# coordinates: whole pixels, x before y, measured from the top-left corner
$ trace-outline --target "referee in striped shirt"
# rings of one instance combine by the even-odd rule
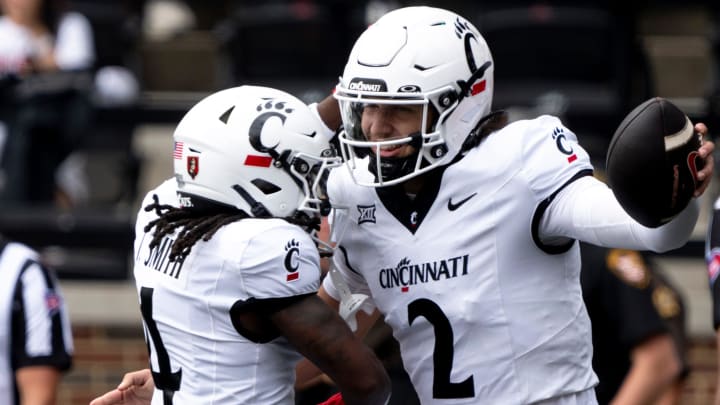
[[[55,274],[40,263],[38,253],[23,244],[0,239],[0,404],[55,404],[57,391],[61,374],[71,368],[73,345],[69,320]]]

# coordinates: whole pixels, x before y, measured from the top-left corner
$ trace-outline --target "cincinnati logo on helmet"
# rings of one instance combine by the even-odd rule
[[[300,253],[299,248],[300,244],[295,239],[291,239],[285,246],[286,253],[284,261],[284,266],[288,273],[285,281],[293,281],[299,279],[299,274],[298,270],[299,266],[298,259]]]
[[[381,80],[376,79],[360,78],[353,78],[348,86],[349,90],[363,91],[374,92],[382,92],[387,91],[387,86],[385,82]]]
[[[249,127],[248,132],[250,144],[254,150],[263,153],[273,150],[280,144],[276,139],[274,144],[268,145],[264,144],[261,136],[266,122],[272,118],[279,118],[283,126],[289,115],[294,112],[294,108],[290,107],[288,102],[272,99],[266,99],[264,103],[257,106],[256,108],[258,115],[252,122]],[[273,160],[268,156],[260,156],[250,155],[246,158],[245,165],[269,167]]]

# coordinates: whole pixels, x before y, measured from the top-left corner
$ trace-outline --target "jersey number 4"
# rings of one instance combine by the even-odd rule
[[[182,369],[172,373],[170,359],[161,337],[156,323],[152,316],[153,310],[153,297],[154,289],[142,286],[140,294],[142,316],[146,327],[149,338],[147,344],[149,354],[152,355],[151,345],[155,349],[159,371],[152,370],[153,380],[157,389],[162,390],[163,394],[163,401],[164,405],[172,405],[174,393],[179,390],[182,376]]]
[[[434,302],[428,299],[418,299],[408,304],[408,321],[410,326],[419,315],[426,318],[429,323],[433,325],[435,336],[435,342],[433,356],[434,373],[433,380],[433,398],[443,399],[458,398],[470,398],[475,396],[473,375],[458,383],[450,382],[450,378],[454,354],[454,336],[450,322],[439,306]]]

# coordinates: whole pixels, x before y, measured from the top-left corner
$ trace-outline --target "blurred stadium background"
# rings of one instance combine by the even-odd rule
[[[116,386],[125,371],[146,366],[146,354],[130,265],[134,216],[143,193],[171,175],[172,130],[185,111],[203,96],[221,88],[244,83],[278,86],[309,102],[321,100],[333,88],[354,39],[366,25],[388,9],[404,5],[423,4],[449,8],[472,20],[486,37],[496,59],[496,108],[507,108],[516,118],[543,113],[560,115],[602,166],[605,149],[617,123],[632,107],[650,96],[665,96],[686,111],[693,121],[702,120],[717,132],[720,127],[720,93],[718,59],[720,55],[720,6],[714,1],[459,1],[248,0],[244,1],[154,0],[75,0],[68,3],[86,15],[93,24],[98,56],[94,85],[95,114],[92,131],[76,154],[75,180],[80,182],[84,194],[70,207],[45,206],[4,207],[0,212],[0,233],[37,247],[58,270],[71,314],[76,346],[75,368],[64,380],[60,404],[86,404],[93,396]],[[711,322],[710,301],[703,258],[703,240],[711,202],[718,193],[716,185],[703,201],[703,214],[691,244],[658,259],[664,271],[680,287],[686,302],[692,371],[685,389],[683,404],[708,404],[714,391],[717,365]]]

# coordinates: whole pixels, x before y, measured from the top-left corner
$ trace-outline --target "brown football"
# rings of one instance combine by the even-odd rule
[[[617,129],[609,145],[606,164],[606,172],[609,184],[621,205],[630,216],[640,223],[648,227],[657,227],[669,221],[685,208],[691,199],[696,188],[696,175],[703,162],[698,157],[697,151],[701,144],[701,137],[694,129],[693,124],[683,111],[666,99],[655,97],[640,104],[625,117]]]

